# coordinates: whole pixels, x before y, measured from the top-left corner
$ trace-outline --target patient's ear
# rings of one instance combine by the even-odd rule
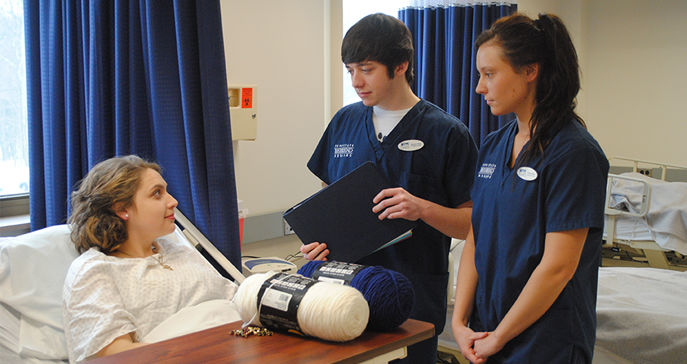
[[[113,206],[113,208],[115,212],[116,215],[123,220],[126,221],[129,219],[129,215],[128,214],[127,209],[123,208],[120,206]]]

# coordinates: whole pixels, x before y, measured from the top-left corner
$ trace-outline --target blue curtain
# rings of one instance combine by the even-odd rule
[[[476,68],[474,42],[479,34],[499,18],[514,13],[517,9],[517,5],[513,4],[498,3],[466,6],[459,6],[416,8],[407,8],[399,10],[399,17],[409,28],[413,35],[415,51],[414,68],[416,76],[413,89],[418,96],[431,102],[457,117],[467,125],[478,146],[488,134],[514,118],[513,114],[497,117],[491,114],[483,97],[475,92],[479,76]]]
[[[219,0],[181,1],[114,0],[110,1],[68,0],[26,0],[24,4],[26,44],[28,98],[31,226],[32,230],[65,222],[69,212],[68,199],[73,188],[94,164],[112,156],[135,154],[160,163],[170,191],[179,202],[179,208],[236,266],[240,266],[240,251],[237,209],[224,51]]]

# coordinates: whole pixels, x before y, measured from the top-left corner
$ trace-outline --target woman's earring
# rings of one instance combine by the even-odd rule
[[[127,212],[124,216],[125,220],[129,218],[129,216]]]

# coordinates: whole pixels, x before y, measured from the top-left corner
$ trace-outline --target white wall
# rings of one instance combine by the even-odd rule
[[[319,180],[307,170],[306,164],[323,130],[324,122],[330,117],[325,111],[325,96],[329,94],[329,86],[325,81],[325,72],[330,71],[325,66],[329,49],[325,36],[329,21],[325,14],[327,2],[320,0],[297,0],[283,1],[261,0],[222,0],[221,5],[228,80],[229,84],[257,84],[258,121],[257,140],[235,142],[237,186],[238,194],[250,216],[283,211],[321,188]]]
[[[605,151],[608,157],[621,156],[683,165],[687,166],[687,120],[680,110],[687,101],[687,33],[687,2],[680,0],[651,1],[647,0],[577,0],[573,1],[557,0],[519,0],[519,9],[531,16],[535,16],[540,12],[551,12],[560,16],[568,27],[579,54],[582,74],[582,90],[578,99],[580,112],[592,133]]]
[[[239,196],[252,215],[260,215],[284,210],[318,190],[320,183],[307,169],[305,165],[327,121],[340,105],[341,94],[339,50],[342,35],[340,29],[341,0],[304,0],[282,1],[258,0],[221,0],[229,83],[257,83],[259,96],[259,120],[257,141],[238,143],[237,181]],[[651,1],[647,0],[519,0],[519,10],[533,17],[540,12],[551,12],[560,16],[568,27],[579,54],[582,74],[582,90],[578,98],[578,110],[608,156],[625,156],[687,165],[687,122],[680,111],[683,104],[687,104],[687,28],[687,2],[680,0]]]
[[[584,70],[586,74],[586,108],[589,121],[600,125],[591,129],[609,156],[626,156],[673,163],[687,166],[687,119],[682,108],[687,102],[687,2],[680,0],[651,1],[647,0],[609,0],[599,1],[587,0],[583,2],[584,45],[587,56]]]

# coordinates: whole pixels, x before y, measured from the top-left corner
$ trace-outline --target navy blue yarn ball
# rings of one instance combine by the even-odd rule
[[[320,266],[322,264],[326,262],[322,261],[314,260],[316,261],[309,261],[297,271],[297,273],[303,276],[310,278],[314,272],[316,268]]]
[[[354,278],[350,285],[362,293],[368,304],[370,311],[370,316],[367,328],[376,331],[388,331],[396,328],[408,319],[414,304],[415,296],[412,284],[403,274],[378,266],[368,266],[361,270]],[[313,272],[325,261],[310,261],[298,270],[298,273],[306,277],[312,277]]]

